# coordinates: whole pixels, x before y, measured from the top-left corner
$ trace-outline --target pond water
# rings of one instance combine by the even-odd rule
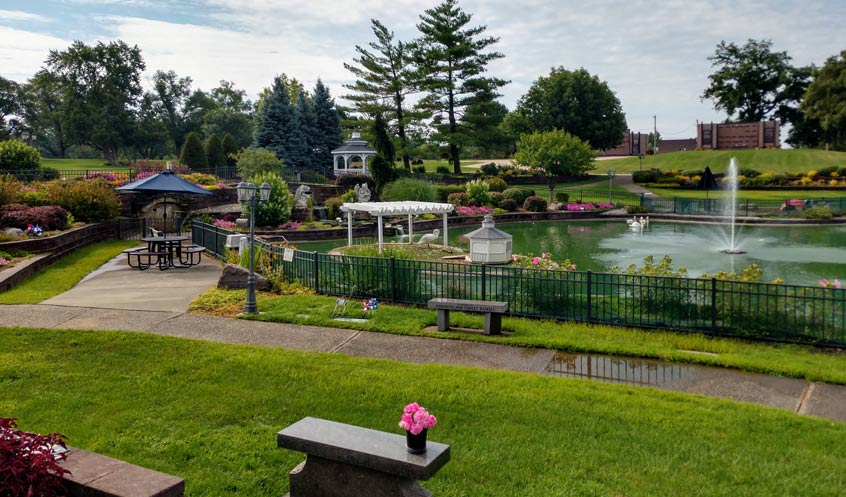
[[[764,271],[764,281],[768,282],[781,277],[787,284],[816,285],[821,278],[846,280],[846,226],[746,226],[741,228],[738,236],[743,254],[724,254],[719,251],[727,246],[723,228],[714,224],[651,221],[642,231],[631,231],[623,218],[606,221],[557,221],[496,224],[498,228],[512,235],[514,253],[539,255],[546,251],[555,260],[570,259],[579,270],[606,271],[614,265],[624,268],[633,263],[640,265],[649,254],[658,262],[666,254],[672,258],[674,267],[684,266],[692,277],[720,271],[738,272],[752,263],[758,264]],[[476,230],[476,226],[450,229],[450,244],[468,248],[468,243],[461,235]],[[332,242],[296,244],[300,249],[323,251],[346,244],[345,239]]]

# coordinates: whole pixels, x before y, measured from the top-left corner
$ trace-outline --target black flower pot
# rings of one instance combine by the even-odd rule
[[[426,452],[426,445],[427,429],[423,429],[419,434],[415,435],[410,431],[406,430],[406,437],[407,449],[409,453],[416,454],[420,454]]]

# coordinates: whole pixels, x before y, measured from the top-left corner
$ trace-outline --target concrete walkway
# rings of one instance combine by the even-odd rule
[[[216,261],[207,261],[192,269],[160,271],[153,269],[142,272],[128,268],[122,257],[112,261],[66,293],[37,305],[0,305],[0,323],[4,326],[22,326],[62,329],[124,330],[235,344],[245,344],[380,358],[413,363],[434,363],[516,371],[559,376],[556,365],[561,363],[561,353],[550,350],[432,338],[403,336],[342,329],[228,319],[186,313],[187,305],[196,295],[215,285],[221,269]],[[846,422],[846,387],[724,369],[679,365],[695,372],[653,385],[660,388],[765,405],[790,410],[799,414]],[[620,382],[594,374],[594,378]],[[593,356],[595,361],[603,361],[602,356]],[[622,383],[644,384],[641,380]]]

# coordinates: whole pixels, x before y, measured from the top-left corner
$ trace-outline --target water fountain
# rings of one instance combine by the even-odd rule
[[[727,205],[724,210],[724,215],[728,216],[729,220],[728,246],[720,252],[730,254],[740,254],[747,253],[738,246],[736,235],[736,211],[738,183],[738,176],[736,159],[732,156],[729,166],[727,175],[728,191]]]

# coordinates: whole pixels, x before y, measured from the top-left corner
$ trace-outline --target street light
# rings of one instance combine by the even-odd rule
[[[642,171],[643,162],[644,156],[644,154],[639,154],[638,157],[640,161],[640,171]]]
[[[237,185],[237,194],[239,202],[248,203],[250,207],[249,230],[249,273],[247,283],[247,294],[244,314],[257,314],[257,308],[255,292],[254,257],[255,238],[254,235],[254,226],[256,202],[256,187],[253,183],[249,183],[242,181]],[[266,202],[269,200],[271,189],[270,183],[264,182],[258,189],[260,192],[260,202]]]
[[[609,203],[613,205],[613,195],[612,193],[613,179],[617,172],[613,169],[609,169],[607,175],[608,173],[609,181]]]

